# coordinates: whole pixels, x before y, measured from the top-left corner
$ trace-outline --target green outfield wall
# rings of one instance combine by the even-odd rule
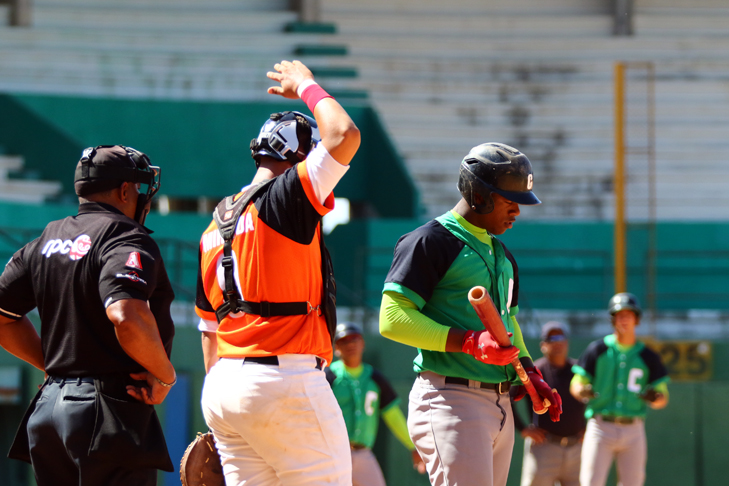
[[[603,308],[614,291],[613,266],[613,225],[608,222],[551,222],[517,221],[513,228],[500,237],[513,254],[519,266],[520,286],[519,302],[522,307],[540,309],[590,310]],[[627,250],[628,288],[647,305],[649,291],[653,291],[657,310],[729,309],[729,223],[682,223],[662,222],[655,225],[656,243],[652,249],[648,244],[649,227],[641,224],[629,224],[627,231]],[[338,281],[344,290],[340,296],[344,305],[366,305],[378,308],[383,283],[392,260],[393,249],[399,237],[423,223],[419,220],[372,219],[356,221],[336,229],[329,238]],[[651,271],[655,272],[654,285],[649,285]]]
[[[159,195],[195,199],[201,197],[220,199],[237,191],[252,178],[256,168],[250,156],[249,144],[271,113],[286,110],[307,110],[301,101],[251,102],[198,102],[11,95],[0,95],[0,153],[23,155],[27,169],[39,178],[61,181],[66,199],[72,198],[74,169],[84,147],[107,144],[120,144],[134,147],[148,154],[153,164],[162,167],[162,188]],[[414,184],[374,110],[365,104],[347,104],[346,109],[361,131],[362,143],[347,175],[337,187],[337,196],[347,198],[364,213],[380,217],[417,217],[420,213],[418,195]]]

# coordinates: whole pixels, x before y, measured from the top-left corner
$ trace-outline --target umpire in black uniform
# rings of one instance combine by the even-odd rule
[[[27,411],[8,457],[31,462],[38,486],[121,485],[156,485],[156,469],[174,471],[153,405],[163,401],[177,377],[169,358],[174,330],[169,308],[174,296],[158,247],[143,224],[153,196],[159,189],[160,169],[150,165],[147,155],[124,146],[101,146],[85,150],[75,172],[75,189],[80,203],[78,215],[49,223],[41,236],[15,253],[0,276],[0,346],[46,372],[48,378]],[[40,339],[25,314],[37,307],[41,317]]]

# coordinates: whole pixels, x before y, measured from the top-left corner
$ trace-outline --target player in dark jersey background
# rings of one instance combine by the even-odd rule
[[[641,486],[645,481],[645,469],[647,457],[647,446],[644,423],[648,407],[655,409],[661,409],[668,405],[668,373],[659,356],[636,338],[636,327],[640,322],[642,311],[637,298],[631,293],[618,293],[611,298],[608,306],[615,332],[591,343],[573,368],[575,374],[570,387],[571,394],[587,404],[585,415],[588,420],[581,457],[580,486],[605,486],[612,461],[616,461],[618,478],[623,486]]]
[[[399,406],[400,400],[392,386],[382,373],[362,361],[365,345],[364,337],[360,327],[351,323],[340,323],[337,327],[335,337],[335,353],[340,359],[326,369],[327,377],[343,413],[352,448],[353,486],[385,486],[383,473],[371,449],[376,439],[380,417],[396,437],[411,453],[415,469],[424,474],[425,467],[408,434],[406,420]]]
[[[553,486],[557,482],[562,486],[579,486],[580,459],[582,442],[586,424],[584,416],[585,407],[583,403],[570,395],[570,382],[574,375],[572,367],[578,361],[569,357],[569,329],[559,321],[549,321],[542,326],[540,349],[544,356],[535,361],[535,365],[541,372],[547,382],[557,389],[563,399],[563,413],[559,422],[552,422],[547,416],[533,413],[531,400],[528,395],[525,399],[531,418],[525,426],[517,412],[518,404],[515,404],[514,416],[516,428],[525,439],[521,486]]]

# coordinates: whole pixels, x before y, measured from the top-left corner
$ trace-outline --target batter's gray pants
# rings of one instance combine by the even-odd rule
[[[353,486],[386,486],[385,480],[379,464],[371,449],[364,449],[352,450],[352,480]]]
[[[413,442],[424,461],[432,486],[504,486],[507,480],[514,442],[514,428],[509,393],[499,395],[495,391],[477,388],[479,382],[470,382],[470,386],[446,384],[443,376],[430,372],[422,372],[415,382],[409,397],[408,429]]]
[[[535,444],[531,438],[526,438],[524,446],[524,455],[521,482],[521,486],[553,486],[558,480],[562,486],[579,486],[580,460],[582,443],[578,442],[570,446],[564,447],[557,443],[545,441],[540,444]]]
[[[619,484],[623,486],[643,486],[645,479],[645,469],[647,458],[647,445],[644,424],[642,420],[638,419],[631,424],[624,425],[606,422],[599,416],[588,421],[582,450],[581,461],[580,486],[604,486],[606,482],[613,459],[616,460]]]

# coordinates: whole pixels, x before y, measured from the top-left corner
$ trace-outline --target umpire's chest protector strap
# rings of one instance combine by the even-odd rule
[[[263,191],[275,180],[271,179],[250,188],[236,200],[234,196],[229,196],[220,202],[212,214],[224,242],[222,263],[224,274],[225,288],[223,292],[224,303],[214,311],[219,324],[224,317],[231,313],[243,312],[264,317],[279,316],[306,315],[310,310],[308,302],[250,302],[243,300],[235,284],[232,245],[239,219],[244,210],[256,195]]]

